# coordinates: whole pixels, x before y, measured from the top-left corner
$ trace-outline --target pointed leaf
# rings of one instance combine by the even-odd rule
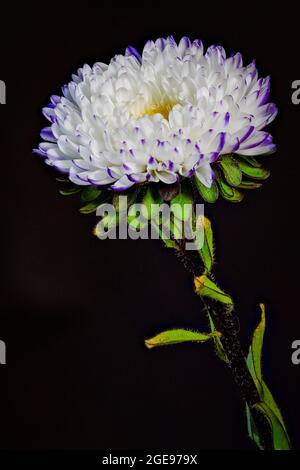
[[[183,329],[176,329],[172,330],[168,330],[157,335],[152,338],[145,341],[147,348],[151,349],[158,346],[162,346],[176,344],[186,342],[203,342],[207,341],[216,336],[220,336],[220,332],[208,333],[201,333],[196,331],[192,331]]]
[[[249,370],[258,390],[263,407],[270,411],[269,415],[269,420],[280,434],[284,431],[285,435],[284,440],[289,442],[289,438],[287,434],[285,424],[282,415],[278,406],[274,399],[272,394],[265,382],[264,382],[262,374],[262,353],[263,341],[266,323],[265,312],[265,306],[260,303],[261,315],[261,319],[257,327],[254,332],[252,341],[247,358],[247,365]],[[257,442],[252,428],[253,440]],[[251,421],[248,416],[248,424],[251,428]],[[250,412],[246,406],[246,414]],[[277,420],[280,425],[276,424]]]
[[[231,297],[220,289],[216,284],[205,275],[194,278],[195,290],[198,295],[211,298],[212,299],[220,302],[233,307],[233,302]]]
[[[272,430],[273,446],[274,450],[290,450],[290,441],[288,436],[284,428],[281,423],[273,412],[265,403],[261,402],[254,405],[253,408],[257,410],[264,415],[268,422]]]
[[[265,308],[264,304],[260,304],[261,314],[261,318],[260,322],[254,332],[251,345],[249,349],[249,353],[247,359],[247,364],[250,372],[254,380],[259,382],[259,387],[261,386],[262,374],[261,364],[262,362],[262,353],[263,341],[266,323],[265,312]]]

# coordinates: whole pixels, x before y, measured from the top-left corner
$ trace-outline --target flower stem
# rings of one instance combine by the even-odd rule
[[[222,335],[220,340],[225,354],[228,360],[227,364],[240,391],[241,396],[250,408],[261,401],[257,388],[247,366],[245,355],[242,348],[239,335],[239,320],[233,309],[229,314],[227,306],[211,299],[205,299],[200,296],[206,311],[211,317],[217,329]],[[261,414],[254,409],[252,414],[263,448],[267,450],[273,448],[272,443],[272,431],[268,423]],[[201,273],[201,267],[197,253],[185,250],[185,242],[180,242],[177,255],[181,260],[188,271],[195,277]]]

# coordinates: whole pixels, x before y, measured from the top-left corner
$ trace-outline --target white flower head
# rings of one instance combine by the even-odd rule
[[[186,36],[177,44],[173,37],[147,42],[141,55],[132,47],[127,47],[125,55],[116,55],[109,64],[97,63],[92,67],[85,65],[72,77],[72,81],[62,88],[63,96],[52,95],[50,104],[42,110],[52,126],[42,129],[41,136],[44,140],[35,151],[46,159],[46,163],[67,174],[72,182],[78,185],[93,185],[122,191],[136,184],[151,182],[175,183],[182,178],[195,176],[205,187],[210,188],[214,179],[213,165],[222,155],[236,153],[240,155],[253,156],[270,152],[275,148],[271,135],[263,130],[277,115],[277,107],[268,101],[270,86],[270,77],[260,79],[254,62],[247,66],[243,66],[241,53],[227,57],[225,51],[221,46],[211,46],[205,53],[201,40],[190,41]]]

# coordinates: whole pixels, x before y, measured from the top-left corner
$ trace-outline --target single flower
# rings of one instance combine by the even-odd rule
[[[46,163],[67,174],[70,180],[77,185],[92,185],[120,191],[148,182],[174,184],[184,178],[193,178],[203,198],[213,203],[220,191],[226,199],[239,200],[239,192],[231,187],[256,187],[260,185],[242,181],[243,174],[249,178],[264,179],[268,174],[252,156],[273,152],[275,147],[271,135],[263,130],[277,115],[277,107],[268,101],[270,86],[270,78],[258,78],[255,62],[243,67],[242,56],[238,53],[227,58],[224,48],[212,45],[205,53],[201,40],[192,41],[183,36],[178,45],[172,37],[147,42],[141,55],[132,47],[127,47],[125,55],[116,55],[109,64],[97,63],[92,67],[85,64],[62,90],[63,96],[52,95],[50,104],[42,111],[51,124],[40,132],[43,141],[35,152],[45,158]]]

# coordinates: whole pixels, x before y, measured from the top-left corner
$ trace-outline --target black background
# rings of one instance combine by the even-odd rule
[[[116,53],[122,53],[128,44],[141,49],[146,39],[173,34],[177,40],[183,35],[202,38],[206,45],[221,43],[228,52],[242,51],[246,63],[256,58],[261,76],[272,76],[272,99],[279,107],[279,115],[271,129],[278,147],[277,155],[264,158],[272,175],[259,191],[248,192],[243,202],[235,205],[222,201],[205,209],[213,221],[217,250],[216,276],[223,288],[234,296],[240,317],[242,341],[246,350],[259,316],[258,303],[265,300],[267,307],[267,329],[264,353],[264,375],[284,413],[294,447],[300,449],[299,367],[291,364],[291,343],[300,337],[299,293],[297,272],[298,232],[299,107],[291,103],[291,82],[300,78],[298,44],[299,23],[288,15],[277,20],[260,12],[248,16],[247,6],[240,16],[218,14],[213,5],[210,14],[202,13],[200,8],[182,4],[180,9],[170,6],[165,11],[150,4],[138,8],[112,5],[110,10],[74,2],[72,7],[41,4],[38,10],[28,7],[2,15],[0,78],[7,84],[7,104],[0,107],[1,124],[2,254],[1,264],[3,273],[1,300],[0,337],[7,344],[7,365],[0,367],[0,397],[1,401],[0,448],[24,448],[175,449],[186,448],[209,449],[253,449],[247,437],[244,408],[229,372],[215,356],[211,345],[187,345],[147,351],[142,341],[162,329],[177,326],[206,328],[205,321],[198,298],[194,295],[190,278],[176,258],[157,241],[99,241],[91,234],[97,218],[79,214],[80,199],[60,197],[54,175],[31,150],[39,142],[39,131],[46,123],[39,110],[82,63],[106,62]]]

